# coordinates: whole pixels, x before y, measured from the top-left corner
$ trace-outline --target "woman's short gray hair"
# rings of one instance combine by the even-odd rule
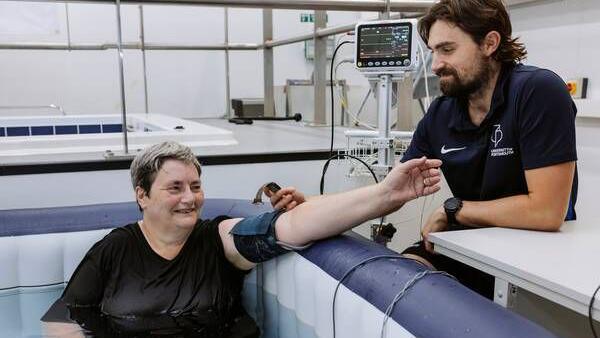
[[[199,176],[201,173],[201,166],[191,149],[187,146],[172,141],[168,141],[148,147],[138,154],[133,161],[130,168],[131,179],[134,189],[139,186],[149,195],[150,189],[155,178],[165,161],[171,159],[180,161],[187,164],[193,165],[197,169]]]

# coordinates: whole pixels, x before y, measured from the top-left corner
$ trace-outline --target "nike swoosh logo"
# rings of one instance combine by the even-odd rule
[[[445,148],[445,144],[441,149],[441,154],[445,154],[449,153],[466,149],[466,145],[465,147],[455,148]]]

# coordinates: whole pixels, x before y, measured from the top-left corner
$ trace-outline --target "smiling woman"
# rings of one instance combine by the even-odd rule
[[[136,321],[148,331],[148,323],[159,325],[155,329],[178,328],[183,320],[186,328],[220,337],[234,331],[239,333],[234,337],[253,337],[258,335],[258,330],[241,305],[241,294],[244,276],[257,264],[317,240],[339,234],[365,221],[396,210],[409,200],[436,192],[439,188],[439,160],[416,159],[397,165],[381,183],[332,196],[327,196],[295,206],[298,201],[291,201],[279,210],[241,219],[231,219],[227,216],[218,216],[211,220],[198,220],[199,210],[205,201],[200,181],[200,165],[189,147],[173,142],[164,142],[148,148],[136,156],[131,166],[131,176],[137,203],[142,212],[142,219],[112,231],[89,250],[75,271],[61,298],[61,302],[69,308],[70,319],[101,336],[121,336],[134,330]],[[286,188],[279,191],[294,195],[294,188]]]
[[[165,142],[150,147],[136,157],[131,166],[131,176],[137,203],[142,213],[142,220],[135,222],[114,230],[90,249],[75,271],[61,298],[62,302],[69,308],[70,319],[97,334],[110,336],[150,329],[171,329],[180,327],[179,321],[186,317],[186,330],[211,332],[219,334],[232,328],[230,323],[242,323],[244,327],[232,329],[245,332],[243,336],[255,336],[259,333],[256,325],[249,319],[240,303],[243,278],[246,272],[236,268],[226,259],[218,228],[225,216],[206,221],[198,220],[199,212],[204,202],[200,179],[200,165],[190,148],[174,142]]]

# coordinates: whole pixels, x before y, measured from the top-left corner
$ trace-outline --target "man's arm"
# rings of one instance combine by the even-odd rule
[[[339,234],[364,222],[392,212],[398,209],[405,203],[418,197],[431,194],[439,190],[440,174],[438,168],[442,162],[438,160],[426,160],[424,157],[397,164],[382,182],[350,191],[309,200],[284,213],[275,222],[275,233],[278,240],[294,246],[302,246],[313,241]],[[232,236],[230,232],[240,219],[223,221],[219,226],[219,231],[224,247],[227,259],[238,268],[249,269],[253,267],[254,263],[248,261],[237,250]]]
[[[564,221],[567,211],[575,170],[575,162],[568,162],[559,164],[525,171],[525,176],[529,192],[525,195],[518,195],[487,201],[463,201],[463,206],[456,215],[456,219],[460,224],[477,227],[493,226],[544,231],[557,231]],[[434,250],[427,239],[429,233],[447,229],[447,218],[442,206],[432,214],[422,232],[428,250]]]
[[[575,162],[569,162],[546,167],[524,171],[529,190],[528,195],[518,195],[492,201],[470,202],[464,202],[463,207],[456,216],[460,224],[478,226],[494,226],[547,231],[558,231],[566,216],[575,169]]]

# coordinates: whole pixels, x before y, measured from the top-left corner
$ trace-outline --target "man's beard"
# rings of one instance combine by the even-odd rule
[[[472,78],[467,80],[461,79],[455,69],[444,67],[435,74],[439,76],[446,75],[451,76],[451,80],[440,80],[440,89],[444,95],[452,97],[463,98],[467,98],[481,89],[490,80],[492,71],[491,67],[491,63],[489,60],[482,58],[478,68]]]

